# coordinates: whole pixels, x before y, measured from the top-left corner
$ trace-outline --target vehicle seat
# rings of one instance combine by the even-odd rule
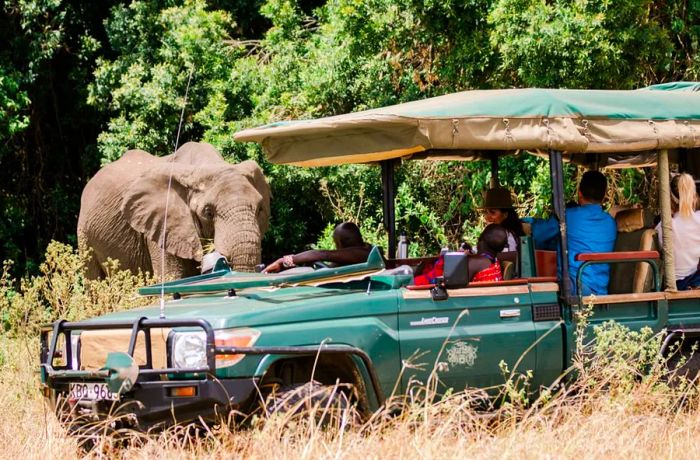
[[[518,251],[504,251],[497,254],[497,258],[501,265],[504,277],[504,279],[511,279],[516,278],[520,276],[519,271],[519,256]],[[509,276],[510,277],[506,278],[506,268],[507,264],[509,267]]]
[[[653,227],[653,212],[638,207],[619,211],[615,217],[617,228],[617,236],[614,251],[639,251],[658,250],[658,244],[655,231]],[[646,262],[610,264],[609,294],[650,292],[652,286],[652,278],[651,267]]]
[[[502,274],[503,276],[503,280],[510,280],[514,278],[515,267],[514,263],[508,260],[503,260],[501,263]]]
[[[535,252],[536,272],[537,276],[558,277],[558,262],[557,251],[536,249]]]

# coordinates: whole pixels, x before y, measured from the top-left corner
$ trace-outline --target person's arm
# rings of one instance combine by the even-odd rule
[[[559,234],[559,228],[558,221],[553,217],[548,219],[532,218],[524,218],[523,221],[531,225],[531,233],[535,247],[535,248],[540,249],[549,248],[556,244],[557,238]]]
[[[268,265],[261,273],[272,273],[279,272],[280,270],[292,268],[296,266],[308,263],[312,263],[318,261],[327,260],[328,253],[332,251],[318,250],[310,250],[297,254],[285,256]]]
[[[266,267],[262,273],[272,273],[277,272],[284,268],[291,268],[298,265],[308,264],[320,261],[326,261],[335,263],[339,265],[347,265],[361,263],[366,261],[371,249],[370,247],[353,247],[334,250],[311,250],[281,258]],[[285,258],[287,263],[285,265]]]

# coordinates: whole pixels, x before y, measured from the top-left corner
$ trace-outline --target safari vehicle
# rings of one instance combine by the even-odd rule
[[[348,163],[379,163],[383,170],[385,223],[390,237],[386,263],[375,248],[365,263],[337,268],[322,268],[306,273],[259,274],[234,272],[221,265],[212,273],[140,289],[143,295],[163,296],[151,307],[119,312],[80,322],[57,321],[42,333],[41,380],[45,397],[76,414],[100,419],[104,414],[127,413],[134,427],[145,428],[200,419],[209,420],[234,410],[246,415],[260,406],[260,402],[310,381],[323,385],[342,383],[362,413],[378,409],[395,388],[405,392],[411,380],[425,381],[435,368],[443,389],[492,386],[503,382],[499,362],[532,371],[532,388],[552,383],[571,363],[577,311],[589,303],[595,307],[590,326],[613,319],[635,330],[647,326],[666,333],[665,350],[675,338],[700,336],[700,291],[676,292],[674,283],[671,238],[664,238],[665,281],[662,289],[660,252],[650,242],[648,225],[635,210],[618,224],[621,245],[615,252],[577,255],[584,262],[577,277],[591,264],[605,263],[614,266],[609,295],[593,297],[571,296],[568,273],[563,168],[565,160],[597,167],[657,166],[664,231],[670,233],[669,162],[679,163],[683,169],[697,167],[700,156],[700,92],[692,92],[693,84],[682,83],[633,91],[546,90],[542,89],[470,91],[379,109],[314,120],[282,122],[239,132],[236,140],[260,142],[271,162],[312,167]],[[410,267],[416,260],[395,260],[393,168],[397,162],[422,159],[476,160],[490,159],[497,177],[498,157],[522,152],[549,156],[554,214],[560,223],[561,279],[542,262],[554,255],[534,248],[530,237],[523,237],[521,252],[513,258],[515,276],[502,282],[466,283],[457,272],[445,272],[445,286],[414,287]],[[402,363],[413,359],[429,365],[404,369]]]

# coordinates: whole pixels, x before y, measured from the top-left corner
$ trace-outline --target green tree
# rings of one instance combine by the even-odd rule
[[[0,224],[0,257],[15,259],[17,271],[34,270],[49,241],[53,238],[69,241],[74,239],[80,192],[88,171],[94,171],[97,157],[93,142],[100,128],[100,114],[85,105],[86,87],[93,69],[92,59],[99,48],[103,34],[101,21],[112,2],[82,2],[75,0],[7,0],[0,9],[0,40],[4,45],[0,50]]]
[[[653,0],[626,0],[622,1],[600,0],[497,0],[489,16],[489,23],[493,29],[491,42],[500,59],[499,69],[505,84],[546,87],[591,88],[611,88],[628,89],[643,86],[655,81],[670,65],[673,47],[668,33],[652,14]]]
[[[280,120],[325,116],[388,105],[467,89],[531,86],[600,88],[631,88],[657,82],[700,78],[700,1],[594,0],[111,0],[91,3],[77,0],[7,0],[0,11],[0,89],[0,230],[2,257],[19,260],[18,268],[36,267],[50,238],[73,242],[82,186],[101,164],[115,159],[134,146],[160,155],[172,152],[190,71],[192,79],[181,140],[205,140],[217,146],[232,162],[250,158],[260,161],[274,189],[272,226],[263,245],[266,258],[298,250],[313,241],[328,245],[328,223],[346,219],[358,220],[371,241],[382,241],[379,169],[373,166],[309,169],[268,164],[257,145],[233,143],[232,134],[243,128]],[[477,233],[481,225],[475,208],[490,176],[488,164],[405,162],[398,170],[397,224],[412,234],[415,249],[428,251]],[[545,212],[549,169],[540,159],[502,160],[501,181],[515,190],[528,211]],[[614,178],[622,191],[616,199],[635,201],[650,183],[641,173],[627,172]]]

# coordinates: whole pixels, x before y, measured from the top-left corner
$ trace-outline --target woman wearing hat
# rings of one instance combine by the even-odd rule
[[[525,235],[522,224],[516,212],[511,198],[511,194],[508,189],[500,187],[495,187],[486,191],[482,208],[485,214],[485,219],[488,224],[498,224],[506,229],[508,236],[508,241],[504,251],[518,251],[520,247],[520,237]]]

